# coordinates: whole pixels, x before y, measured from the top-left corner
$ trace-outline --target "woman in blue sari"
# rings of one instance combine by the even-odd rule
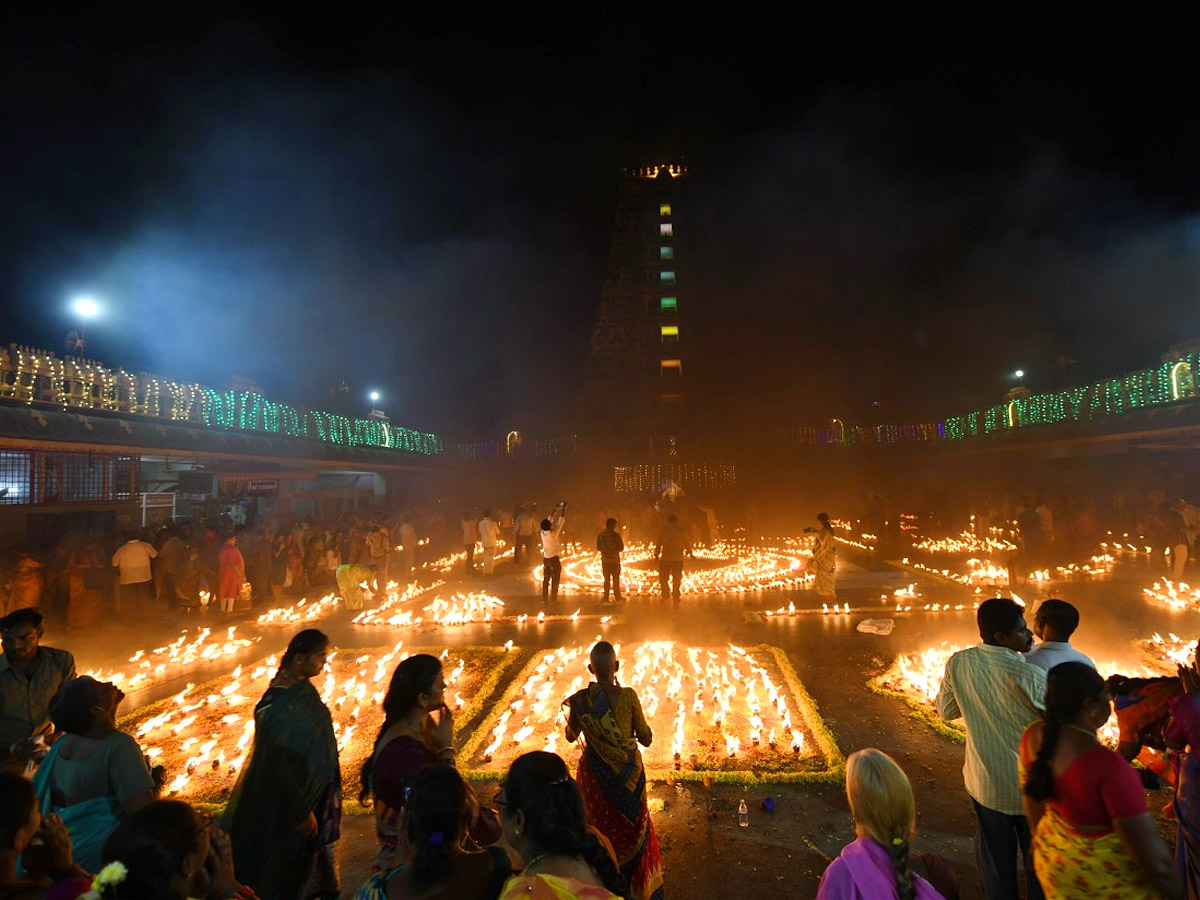
[[[337,746],[331,716],[309,679],[320,673],[326,664],[330,641],[322,632],[310,628],[296,635],[287,648],[275,678],[255,709],[255,735],[252,754],[237,783],[222,823],[231,836],[235,866],[240,878],[264,900],[309,900],[339,897],[340,889],[336,844],[340,835],[341,784]]]
[[[55,814],[64,822],[71,838],[75,860],[88,871],[99,871],[104,843],[123,817],[154,801],[157,792],[148,766],[136,739],[116,728],[116,711],[125,694],[113,685],[84,675],[65,685],[51,707],[51,719],[64,736],[56,741],[39,768],[33,782],[42,815]]]

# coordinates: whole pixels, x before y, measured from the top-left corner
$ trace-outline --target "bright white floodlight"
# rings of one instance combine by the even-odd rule
[[[380,398],[380,395],[378,391],[372,391],[369,395],[369,399],[374,403],[378,402]]]
[[[1014,372],[1015,377],[1019,378],[1023,378],[1025,374],[1023,370],[1019,369]]]
[[[86,296],[82,296],[75,299],[73,303],[73,308],[76,314],[85,319],[89,319],[95,317],[99,311],[99,304],[92,297]]]

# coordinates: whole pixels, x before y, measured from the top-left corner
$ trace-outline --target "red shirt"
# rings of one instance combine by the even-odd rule
[[[1114,751],[1102,745],[1097,745],[1076,757],[1054,780],[1054,794],[1047,802],[1068,822],[1076,826],[1112,830],[1114,819],[1134,817],[1148,812],[1145,790],[1135,769]],[[1020,747],[1020,765],[1023,784],[1040,746],[1044,724],[1040,721],[1032,724],[1025,730]]]

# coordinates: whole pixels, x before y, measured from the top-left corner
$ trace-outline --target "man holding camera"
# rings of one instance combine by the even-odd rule
[[[543,519],[541,523],[541,533],[543,561],[542,603],[557,603],[559,586],[561,577],[561,533],[565,520],[566,500],[558,502],[549,518]]]

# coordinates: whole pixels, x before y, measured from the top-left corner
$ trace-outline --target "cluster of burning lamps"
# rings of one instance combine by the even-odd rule
[[[1166,579],[1156,581],[1152,587],[1144,589],[1143,593],[1149,598],[1167,605],[1174,609],[1200,611],[1200,589],[1181,582],[1173,582]]]
[[[922,597],[915,584],[897,589],[890,594],[881,594],[879,602],[883,606],[890,607],[886,611],[898,613],[913,612],[941,612],[962,611],[969,608],[976,608],[978,603],[970,607],[965,604],[937,603],[913,604]],[[789,602],[787,606],[781,606],[773,610],[764,610],[760,615],[767,619],[779,619],[819,613],[816,609],[797,608],[794,602]],[[851,610],[849,603],[830,606],[823,602],[820,615],[843,615],[867,612],[880,612],[876,609],[863,609]]]
[[[227,675],[225,683],[202,697],[194,695],[195,685],[189,684],[171,699],[170,709],[141,721],[134,733],[152,764],[186,755],[181,770],[165,787],[166,794],[183,793],[199,770],[206,767],[232,778],[243,766],[254,736],[253,705],[266,688],[279,663],[274,654],[247,673],[241,665]],[[389,650],[361,656],[345,664],[354,668],[347,678],[335,674],[335,653],[329,656],[319,688],[321,698],[333,716],[338,749],[341,754],[356,738],[361,724],[368,718],[377,718],[393,667],[409,655],[399,643]],[[464,672],[466,661],[459,659],[444,666],[448,705],[459,710],[465,703],[460,693],[449,694]],[[158,745],[164,741],[178,744],[172,748]],[[449,650],[442,652],[443,661],[448,658]]]
[[[166,681],[189,670],[194,664],[214,661],[237,654],[262,638],[252,640],[236,637],[236,627],[229,627],[222,637],[214,638],[211,628],[202,628],[190,641],[186,630],[168,645],[150,650],[139,650],[127,660],[130,666],[128,671],[91,670],[83,673],[100,681],[110,682],[128,693]]]
[[[969,531],[965,531],[954,537],[937,539],[923,538],[913,543],[913,549],[928,553],[953,554],[976,554],[1009,553],[1018,549],[1016,544],[1001,535],[1002,529],[993,528],[988,536],[979,536]]]
[[[422,587],[414,582],[398,592],[391,583],[385,601],[376,607],[360,613],[352,620],[354,624],[364,626],[407,628],[423,625],[452,626],[471,624],[488,624],[502,619],[522,626],[531,623],[542,624],[549,620],[561,620],[578,621],[581,613],[579,609],[569,616],[547,616],[543,610],[532,616],[524,614],[513,617],[502,616],[506,604],[497,597],[483,592],[455,592],[446,597],[437,594],[421,609],[422,615],[415,610],[402,607],[445,586],[439,581],[427,587]],[[613,617],[604,615],[599,621],[607,625]]]
[[[901,693],[920,704],[932,705],[938,695],[948,659],[964,647],[944,643],[913,654],[900,654],[893,665],[879,680],[885,688]],[[1176,665],[1189,660],[1195,649],[1195,642],[1186,644],[1171,634],[1170,642],[1157,635],[1144,643],[1144,648],[1173,673]],[[1142,667],[1124,667],[1112,662],[1097,664],[1098,671],[1104,676],[1110,673],[1121,671],[1133,677],[1155,677],[1162,674]],[[1114,716],[1099,731],[1099,739],[1110,747],[1115,747],[1119,739],[1119,730]]]
[[[768,674],[744,649],[730,646],[723,661],[712,651],[687,647],[677,662],[674,642],[649,642],[634,648],[631,684],[644,695],[647,717],[654,718],[662,704],[667,713],[672,702],[672,755],[680,766],[689,711],[694,721],[710,709],[713,727],[720,728],[727,755],[735,758],[744,741],[726,727],[733,704],[741,700],[750,726],[747,738],[754,747],[764,742],[759,683],[779,721],[771,726],[764,741],[773,751],[779,743],[778,728],[797,755],[804,747],[803,735],[791,726],[791,712]],[[202,764],[235,775],[243,763],[253,736],[253,717],[238,709],[251,701],[244,693],[274,673],[277,661],[273,655],[244,678],[242,665],[232,670],[225,685],[202,698],[191,697],[192,683],[173,697],[173,708],[143,721],[135,731],[139,740],[180,736],[179,752],[194,751],[166,790],[179,794]],[[529,710],[508,740],[518,745],[549,723],[544,749],[554,750],[565,712],[549,700],[570,695],[584,683],[580,674],[563,687],[559,682],[569,663],[582,670],[586,647],[548,652],[493,730],[493,741],[483,753],[488,760],[504,742],[508,726],[528,700]],[[214,661],[240,652],[255,642],[238,636],[232,626],[221,637],[205,627],[189,641],[187,632],[166,646],[133,654],[130,671],[92,671],[87,674],[133,691],[173,678],[198,662]],[[353,739],[367,691],[385,678],[401,646],[376,657],[374,677],[366,678],[372,657],[369,653],[353,662],[365,667],[340,683],[327,664],[321,695],[338,719],[338,747],[343,750]],[[896,659],[892,678],[903,690],[929,701],[935,698],[947,658],[959,648],[945,645]],[[484,594],[455,594],[449,599],[435,597],[425,610],[436,625],[489,620],[504,607],[500,599]],[[331,595],[311,603],[306,600],[262,614],[258,624],[297,624],[321,619],[336,608],[337,599]],[[391,582],[384,606],[355,617],[360,624],[397,624],[386,616],[390,609],[442,585],[419,588],[414,584],[399,592]],[[1191,659],[1195,646],[1171,634],[1168,639],[1157,634],[1143,643],[1152,656],[1171,665]],[[1200,609],[1200,590],[1165,580],[1144,593],[1177,608]],[[777,571],[782,556],[784,572],[802,568],[798,558],[773,551],[753,551],[750,560],[726,566],[746,575],[765,563]],[[970,559],[968,576],[914,565],[963,583],[1008,579],[1005,569]],[[221,712],[221,732],[212,732],[206,741],[191,733],[203,711]],[[1114,558],[1106,553],[1083,566],[1058,567],[1059,572],[1094,572],[1111,566]],[[893,593],[897,612],[911,610],[916,591],[912,584]],[[733,590],[728,572],[715,587],[692,584],[691,591]],[[965,604],[925,604],[923,610],[964,610]],[[1118,553],[1144,552],[1130,545],[1113,542],[1104,544]],[[458,552],[430,566],[461,564],[465,554]],[[462,661],[447,674],[447,685],[452,687],[466,664]],[[147,746],[146,755],[154,763],[164,755],[161,746]],[[795,615],[798,611],[790,604],[765,615]],[[849,612],[849,607],[826,606],[822,614]],[[382,701],[382,690],[370,693],[375,707]],[[457,695],[452,703],[461,709],[464,700]],[[1049,580],[1045,569],[1034,580]],[[533,621],[545,621],[542,612]]]
[[[629,672],[628,686],[637,690],[651,729],[672,734],[671,749],[675,767],[680,769],[690,718],[692,730],[709,726],[720,730],[726,758],[735,758],[744,746],[764,746],[774,751],[784,743],[798,756],[805,747],[804,735],[794,726],[786,698],[768,673],[749,652],[730,644],[723,656],[711,650],[680,645],[670,641],[650,641],[636,645],[622,672]],[[505,747],[519,748],[537,734],[543,734],[541,749],[557,753],[560,733],[568,718],[564,700],[584,686],[588,647],[578,646],[546,651],[490,731],[491,741],[482,751],[484,762],[489,762]],[[749,727],[743,737],[734,733],[730,716],[735,712],[746,719]],[[671,729],[661,727],[669,716]]]
[[[730,542],[720,542],[710,550],[696,550],[695,560],[715,563],[711,569],[685,571],[681,577],[680,594],[730,593],[803,587],[812,578],[805,573],[805,560],[809,553],[748,547]],[[654,548],[647,544],[627,545],[622,560],[622,592],[632,595],[652,595],[660,592],[658,572],[639,567],[654,560]],[[563,566],[562,583],[581,591],[599,593],[603,592],[603,577],[600,554],[595,551],[570,558]],[[536,567],[532,574],[533,581],[541,583],[542,567]]]

